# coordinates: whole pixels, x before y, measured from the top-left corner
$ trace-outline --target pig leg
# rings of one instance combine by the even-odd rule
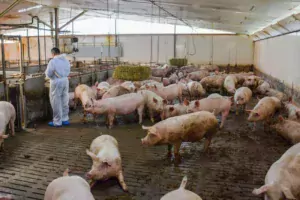
[[[4,150],[4,141],[2,141],[2,143],[0,145],[0,152],[3,152]]]
[[[109,125],[109,129],[111,129],[113,125],[115,115],[113,112],[112,114],[108,114]]]
[[[11,119],[9,123],[10,125],[11,133],[13,137],[15,134],[15,129],[14,125],[15,127],[14,120],[15,119]]]
[[[139,124],[142,124],[143,118],[144,106],[140,106],[137,110],[138,110],[139,122]]]
[[[222,119],[221,123],[220,128],[223,128],[225,121],[229,113],[229,111],[223,111],[222,114]]]
[[[208,152],[208,149],[211,143],[211,141],[214,135],[216,134],[217,130],[215,127],[213,130],[208,131],[206,135],[205,136],[205,140],[206,138],[203,150],[203,152]]]
[[[154,118],[153,114],[154,116],[153,110],[151,109],[149,109],[149,113],[151,121],[153,124],[155,122]]]
[[[172,151],[171,153],[172,149],[172,145],[170,144],[168,144],[168,151],[167,156],[168,158],[172,157]]]
[[[124,191],[128,191],[128,189],[126,183],[125,183],[123,174],[122,169],[118,174],[118,176],[117,177],[119,182],[121,186]]]
[[[181,141],[180,141],[174,144],[174,156],[177,161],[180,161],[180,153],[179,152],[181,144]]]

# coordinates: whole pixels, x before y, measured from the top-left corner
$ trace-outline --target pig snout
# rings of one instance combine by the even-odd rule
[[[86,174],[86,178],[89,179],[93,179],[93,175],[89,172],[87,173]]]

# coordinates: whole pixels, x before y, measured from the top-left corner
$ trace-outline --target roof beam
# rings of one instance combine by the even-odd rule
[[[85,10],[79,14],[65,24],[59,28],[60,30],[64,28],[77,19],[86,13],[88,10]]]
[[[40,19],[39,18],[39,22],[43,24],[51,29],[51,26],[47,23],[44,21]],[[30,13],[29,16],[33,17],[32,13],[31,15]]]
[[[3,11],[0,13],[0,17],[2,17],[9,12],[23,0],[15,0],[12,4]]]

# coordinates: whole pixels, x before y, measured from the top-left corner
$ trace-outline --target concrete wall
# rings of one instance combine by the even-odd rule
[[[265,74],[273,77],[284,83],[286,85],[291,87],[292,83],[299,92],[300,90],[300,59],[299,55],[300,49],[300,34],[295,33],[292,34],[255,42],[254,56],[254,60],[255,68]]]
[[[253,43],[251,39],[246,37],[231,35],[176,35],[176,53],[177,57],[187,57],[190,63],[199,64],[206,64],[211,63],[221,65],[229,65],[227,64],[236,65],[249,65],[253,64]],[[123,49],[123,55],[120,61],[139,62],[148,63],[151,61],[164,63],[174,56],[174,35],[119,35],[119,41]],[[98,36],[79,36],[79,51],[81,46],[99,46],[107,41],[106,36],[100,35]],[[37,60],[38,56],[37,39],[34,37],[30,37],[30,54],[32,60]],[[52,46],[52,42],[50,38],[47,38],[46,51],[47,59],[50,58],[50,50]],[[41,48],[41,59],[44,60],[45,51],[44,48],[44,39],[40,38]],[[27,41],[24,37],[25,59],[27,59]],[[16,55],[17,50],[12,47],[7,49],[11,54]],[[93,60],[98,58],[77,57],[78,60]],[[11,59],[15,59],[17,57],[10,57]],[[151,48],[152,50],[152,56],[151,53]]]

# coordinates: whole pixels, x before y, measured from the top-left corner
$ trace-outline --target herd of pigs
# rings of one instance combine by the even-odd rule
[[[250,72],[244,73],[227,74],[219,71],[218,67],[209,65],[200,67],[188,66],[180,68],[165,65],[161,67],[152,67],[152,75],[149,80],[135,82],[115,80],[110,77],[106,82],[96,83],[92,86],[82,84],[77,86],[74,93],[70,93],[70,108],[75,109],[80,101],[84,111],[83,121],[87,121],[86,117],[88,113],[94,116],[94,121],[98,115],[105,116],[107,127],[112,129],[116,115],[136,114],[140,125],[143,121],[143,116],[147,113],[152,122],[161,121],[150,127],[141,126],[148,132],[146,137],[141,139],[141,143],[146,146],[161,145],[166,144],[168,148],[168,156],[172,157],[171,151],[173,146],[175,160],[180,161],[179,151],[182,142],[197,142],[205,138],[204,152],[207,152],[212,139],[223,126],[233,105],[238,116],[240,111],[249,112],[248,121],[253,123],[255,129],[255,123],[262,122],[265,128],[271,127],[294,145],[283,154],[270,168],[266,176],[264,185],[258,189],[253,189],[253,194],[258,195],[264,194],[265,198],[270,200],[291,199],[300,199],[300,109],[295,104],[290,97],[272,88],[268,82]],[[116,139],[109,135],[101,135],[93,140],[87,153],[93,161],[92,169],[86,175],[88,180],[106,180],[112,177],[116,177],[124,191],[128,191],[123,175],[121,157]],[[45,200],[62,199],[94,199],[87,181],[78,176],[69,176],[67,169],[63,176],[51,182],[46,191]],[[0,142],[2,149],[4,140],[9,136],[5,134],[6,127],[9,123],[12,135],[14,135],[14,123],[16,116],[14,107],[9,102],[0,102]],[[179,189],[171,192],[160,198],[165,200],[174,199],[201,199],[198,195],[184,188],[188,178],[184,177]],[[247,105],[254,95],[261,97],[255,107],[251,110],[247,110]],[[284,119],[281,115],[274,121],[274,116],[278,111],[287,113],[288,119]],[[220,125],[216,116],[221,115]],[[179,104],[173,104],[174,100],[179,100]]]

